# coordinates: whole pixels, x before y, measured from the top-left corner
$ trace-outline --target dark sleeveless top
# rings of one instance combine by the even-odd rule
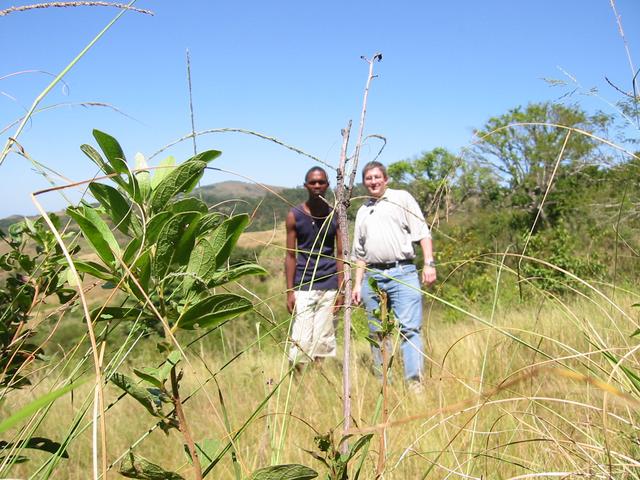
[[[331,214],[325,218],[313,218],[305,212],[303,204],[291,209],[294,214],[297,238],[297,244],[296,267],[294,279],[294,287],[299,290],[333,290],[338,288],[337,269],[335,257],[335,241],[338,225],[336,216]]]

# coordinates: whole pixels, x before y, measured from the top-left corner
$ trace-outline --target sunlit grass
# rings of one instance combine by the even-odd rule
[[[630,377],[603,355],[603,348],[622,360],[621,365],[637,372],[636,340],[630,337],[635,328],[628,318],[637,318],[635,295],[618,293],[615,301],[623,313],[611,308],[608,302],[591,297],[566,301],[547,300],[518,308],[497,306],[492,323],[537,347],[535,351],[493,329],[467,318],[453,323],[432,312],[425,333],[429,343],[425,394],[414,396],[404,389],[398,357],[393,367],[393,382],[390,388],[385,478],[442,478],[453,477],[486,478],[507,478],[527,475],[606,476],[625,479],[638,469],[637,392]],[[265,335],[259,343],[249,320],[223,328],[222,339],[197,343],[186,351],[190,362],[182,362],[185,374],[181,387],[186,414],[196,441],[213,438],[224,444],[259,409],[258,414],[233,444],[243,476],[269,464],[277,448],[279,463],[303,463],[322,472],[324,467],[305,450],[315,451],[314,436],[341,430],[342,394],[340,360],[310,367],[299,377],[282,379],[281,392],[261,406],[268,393],[276,387],[286,366],[282,344]],[[134,452],[187,477],[191,475],[180,437],[175,430],[166,436],[141,406],[111,385],[106,388],[107,403],[114,403],[107,413],[108,462],[114,462],[139,440]],[[352,421],[354,435],[380,431],[374,419],[380,386],[369,370],[368,345],[359,337],[353,359]],[[71,397],[58,400],[33,435],[64,439],[73,420],[92,391],[86,384]],[[85,478],[91,466],[90,428],[68,446],[69,459],[59,465],[72,478]],[[132,375],[133,366],[153,365],[163,358],[154,350],[154,343],[147,340],[136,344],[117,370]],[[16,392],[3,408],[5,412],[54,387],[55,377],[43,371],[34,375],[36,389]],[[30,462],[13,467],[11,475],[28,476],[48,456],[35,452]],[[377,455],[377,441],[371,443],[361,478],[374,478]],[[234,478],[234,468],[228,454],[212,472],[213,478]],[[278,278],[265,283],[265,290],[277,289]],[[223,419],[226,409],[232,430],[227,432]],[[283,307],[274,309],[273,319],[282,317]],[[81,424],[91,422],[88,411]],[[261,334],[269,327],[263,323]]]

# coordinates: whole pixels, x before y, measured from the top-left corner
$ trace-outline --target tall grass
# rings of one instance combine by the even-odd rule
[[[389,386],[385,478],[446,478],[451,475],[474,478],[502,478],[552,475],[633,478],[638,466],[637,398],[631,380],[603,354],[594,337],[629,368],[637,369],[636,347],[626,333],[635,328],[623,314],[636,318],[633,306],[638,296],[628,293],[617,304],[621,311],[612,315],[610,305],[592,297],[566,302],[546,302],[540,307],[496,308],[494,324],[537,346],[537,352],[492,329],[468,320],[451,323],[434,314],[426,335],[430,340],[429,373],[424,394],[412,396],[398,380]],[[338,429],[341,421],[341,372],[338,362],[311,368],[290,383],[291,393],[286,409],[272,397],[260,410],[261,401],[280,380],[282,347],[264,339],[247,349],[228,344],[226,357],[196,344],[187,351],[196,367],[184,380],[186,414],[192,421],[194,438],[214,438],[223,443],[259,408],[260,412],[233,446],[243,477],[268,463],[273,448],[270,430],[276,418],[289,417],[289,424],[280,451],[280,463],[303,463],[322,471],[322,467],[307,451],[315,451],[314,436]],[[107,389],[109,437],[109,463],[114,461],[143,436],[136,452],[188,477],[189,472],[179,436],[163,434],[135,401],[127,397],[119,399],[116,389]],[[359,340],[353,365],[353,434],[379,432],[382,426],[372,423],[380,389],[370,370],[368,348]],[[93,395],[88,385],[53,406],[32,435],[64,438],[83,405]],[[67,478],[86,478],[91,452],[88,429],[68,446],[69,460],[63,460]],[[43,372],[35,375],[37,388],[15,395],[4,409],[13,408],[55,385],[55,378]],[[138,344],[119,369],[126,371],[140,364],[148,364],[159,358],[149,344]],[[215,471],[214,478],[236,478],[233,461],[227,456]],[[363,478],[372,478],[377,460],[376,447],[372,443],[365,461]],[[26,478],[39,462],[35,454],[31,462],[14,467],[11,474]],[[218,387],[225,401],[230,431],[221,417]],[[401,378],[400,365],[394,365],[393,377]],[[80,423],[86,426],[91,421],[86,411]],[[242,352],[230,365],[226,363]]]

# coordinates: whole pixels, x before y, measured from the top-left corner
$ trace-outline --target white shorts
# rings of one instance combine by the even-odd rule
[[[337,290],[311,290],[309,291],[295,291],[295,314],[291,334],[292,345],[289,352],[289,359],[299,363],[308,362],[318,357],[336,357],[336,342],[333,309],[337,294]]]

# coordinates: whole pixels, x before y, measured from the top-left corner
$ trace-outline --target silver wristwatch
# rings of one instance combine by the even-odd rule
[[[427,261],[423,264],[426,266],[435,268],[436,267],[436,263],[435,260],[432,259]]]

